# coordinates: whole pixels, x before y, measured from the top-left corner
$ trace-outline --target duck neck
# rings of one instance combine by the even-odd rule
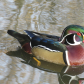
[[[68,45],[69,46],[66,46],[68,52],[67,56],[68,54],[68,57],[70,65],[79,65],[84,63],[84,48],[80,45],[76,45],[72,46]]]

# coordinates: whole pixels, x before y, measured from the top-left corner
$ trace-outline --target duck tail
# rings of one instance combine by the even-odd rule
[[[21,34],[13,30],[8,30],[7,33],[12,36],[18,40],[22,47],[27,53],[31,53],[31,48],[30,41],[31,41],[29,36],[24,34]]]

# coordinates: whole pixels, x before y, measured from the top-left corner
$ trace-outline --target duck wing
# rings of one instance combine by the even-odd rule
[[[39,33],[26,30],[25,31],[30,38],[31,40],[30,45],[31,43],[31,48],[36,47],[40,47],[50,51],[59,51],[64,52],[66,49],[65,45],[60,43],[58,42],[60,41],[55,40],[55,38],[59,39],[59,37],[58,36],[54,36],[45,34],[41,34]]]
[[[52,39],[56,41],[59,41],[60,37],[58,36],[52,35],[41,33],[31,31],[25,30],[25,32],[30,32],[34,34],[36,36],[37,36],[47,39]]]

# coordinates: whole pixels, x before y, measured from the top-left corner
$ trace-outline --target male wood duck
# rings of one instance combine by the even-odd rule
[[[38,65],[39,65],[40,62],[36,59],[39,59],[54,63],[59,64],[68,65],[72,66],[73,65],[83,65],[84,63],[84,49],[80,44],[84,42],[84,27],[77,25],[70,25],[66,27],[63,31],[61,37],[57,36],[51,35],[40,33],[35,32],[26,30],[25,31],[27,35],[18,33],[18,32],[11,30],[9,30],[6,32],[18,40],[20,43],[25,52],[30,53],[28,54],[33,54],[35,56],[34,59],[39,62]]]

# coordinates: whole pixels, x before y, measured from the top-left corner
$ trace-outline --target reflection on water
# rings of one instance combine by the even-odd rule
[[[17,50],[17,46],[20,46],[20,44],[13,38],[7,34],[7,30],[10,29],[11,29],[24,33],[23,30],[31,30],[39,32],[47,33],[51,34],[58,35],[60,36],[62,31],[67,25],[72,24],[78,24],[84,26],[84,0],[79,1],[77,0],[37,0],[1,0],[0,3],[0,84],[40,84],[69,84],[67,83],[73,84],[78,82],[83,82],[84,75],[83,70],[83,66],[79,66],[81,67],[77,68],[78,67],[74,68],[74,69],[69,67],[63,66],[54,65],[50,64],[46,66],[43,66],[46,64],[46,62],[42,62],[44,65],[40,66],[41,67],[33,68],[33,67],[37,67],[36,66],[33,60],[27,60],[31,58],[26,58],[29,56],[24,55],[22,51],[15,53],[17,54],[9,55],[9,56],[4,53],[7,53],[9,51],[15,51]],[[24,63],[19,62],[23,59],[24,61],[25,59]],[[75,71],[78,71],[76,74]],[[55,72],[53,73],[49,73],[51,72]],[[67,76],[67,80],[66,82],[66,78]],[[46,70],[44,71],[43,72],[42,70]],[[39,69],[43,69],[41,70],[39,70]],[[75,68],[77,70],[74,70]],[[48,72],[46,72],[46,71],[50,71]],[[14,57],[11,56],[16,56]],[[66,71],[68,70],[69,72]],[[24,64],[25,62],[26,64]],[[30,64],[28,64],[29,62]],[[27,63],[28,65],[26,65]],[[32,67],[30,66],[34,66]],[[40,68],[38,69],[36,68]],[[59,83],[58,81],[59,79]],[[69,71],[70,70],[72,71]]]
[[[35,68],[39,68],[38,69],[52,73],[55,73],[53,74],[57,73],[58,75],[58,79],[60,84],[80,84],[84,83],[84,65],[78,66],[68,66],[60,65],[52,63],[47,62],[42,60],[39,61],[41,61],[41,65],[39,66],[37,66],[37,62],[33,59],[32,55],[29,55],[26,53],[21,49],[20,49],[16,51],[10,51],[6,53],[7,55],[15,57],[18,57],[23,59],[24,60],[20,62],[30,65]]]

